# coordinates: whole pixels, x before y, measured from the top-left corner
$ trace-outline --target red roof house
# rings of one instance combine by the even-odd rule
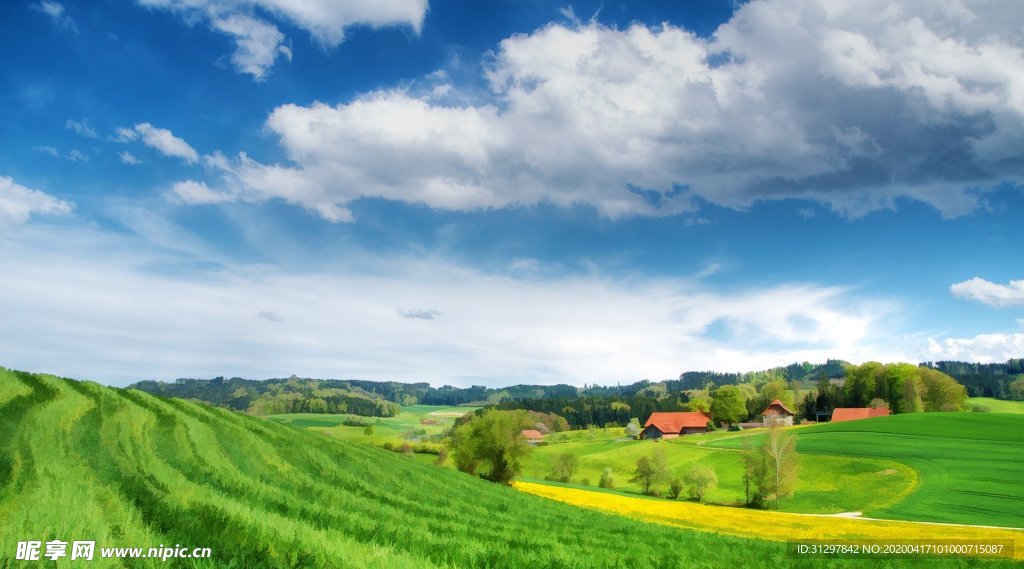
[[[777,424],[787,426],[793,425],[793,418],[796,414],[788,409],[780,400],[776,399],[762,412],[762,423],[766,426],[773,424]]]
[[[537,430],[531,429],[525,429],[521,431],[522,436],[530,442],[538,442],[543,440],[543,434]]]
[[[890,410],[886,408],[837,408],[833,410],[831,421],[836,422],[856,420],[885,416],[890,416]]]
[[[640,439],[648,439],[673,438],[683,434],[707,433],[707,425],[712,417],[700,412],[653,412],[645,424],[645,428],[640,434]]]

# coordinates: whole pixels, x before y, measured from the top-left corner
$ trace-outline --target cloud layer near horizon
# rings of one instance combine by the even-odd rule
[[[223,163],[222,191],[250,200],[279,198],[315,211],[329,221],[351,221],[348,204],[363,197],[381,197],[450,210],[467,211],[547,202],[593,206],[607,217],[672,214],[696,208],[695,198],[742,210],[758,200],[804,198],[818,201],[851,218],[894,206],[901,197],[926,202],[950,218],[984,207],[984,192],[1003,183],[1021,185],[1024,160],[1024,41],[1011,23],[1024,19],[1024,4],[988,4],[966,8],[962,3],[925,1],[834,3],[826,5],[808,0],[769,0],[745,4],[708,40],[675,26],[611,28],[595,22],[570,26],[554,24],[503,40],[487,67],[487,94],[446,83],[442,72],[424,80],[427,86],[375,91],[343,104],[281,105],[271,113],[266,126],[278,138],[291,164],[263,164],[242,155]]]
[[[138,241],[88,228],[56,228],[32,223],[0,251],[0,262],[20,278],[0,280],[0,306],[6,316],[0,339],[12,359],[3,364],[117,383],[147,378],[228,375],[264,377],[297,373],[308,376],[455,382],[611,382],[674,377],[685,368],[742,370],[838,356],[855,360],[897,357],[879,324],[897,306],[883,300],[859,298],[845,289],[796,283],[727,293],[708,290],[695,281],[601,276],[552,277],[485,273],[438,258],[353,258],[347,266],[302,273],[266,266],[223,265],[216,269],[177,272],[183,255],[141,246]],[[60,250],[49,246],[55,238],[65,244]]]

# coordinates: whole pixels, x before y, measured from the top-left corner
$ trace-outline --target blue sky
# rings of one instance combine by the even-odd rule
[[[805,360],[1000,360],[1024,356],[1024,280],[1020,216],[1024,206],[1024,50],[1019,32],[1024,6],[1017,2],[860,1],[823,5],[807,0],[656,2],[429,2],[425,0],[126,0],[98,2],[35,0],[3,3],[0,78],[0,364],[111,383],[219,375],[349,377],[469,384],[613,382],[669,378],[691,369],[746,371]]]

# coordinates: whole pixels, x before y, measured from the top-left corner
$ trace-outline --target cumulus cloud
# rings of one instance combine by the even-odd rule
[[[73,208],[71,204],[40,191],[31,189],[16,183],[11,177],[0,176],[0,221],[5,225],[23,224],[33,215],[69,215]]]
[[[8,365],[116,382],[185,376],[238,375],[263,378],[298,370],[305,376],[425,379],[436,383],[607,382],[675,377],[683,369],[750,370],[799,361],[897,359],[886,318],[894,308],[888,301],[855,296],[850,290],[807,284],[792,284],[723,292],[688,281],[599,274],[518,277],[481,271],[440,257],[387,257],[351,254],[339,265],[305,270],[233,263],[202,263],[199,273],[164,270],[181,264],[182,251],[149,250],[121,236],[86,227],[36,228],[28,225],[0,249],[0,263],[19,279],[0,279],[0,304],[5,318],[0,335]],[[403,310],[407,314],[444,313],[424,327],[396,317],[396,307],[429,307]],[[274,314],[288,316],[270,327],[250,324],[271,302]],[[718,321],[731,332],[727,339],[707,332]]]
[[[324,46],[333,47],[342,43],[346,28],[355,25],[368,25],[374,27],[397,25],[411,26],[418,34],[427,10],[427,0],[352,0],[341,2],[334,0],[139,0],[140,5],[174,12],[190,23],[205,21],[211,28],[232,38],[237,46],[230,60],[238,72],[248,74],[261,81],[280,56],[290,60],[292,53],[284,35],[270,19],[284,21],[303,29]]]
[[[77,149],[72,149],[65,158],[73,162],[79,162],[88,161],[88,156],[81,151]]]
[[[1009,359],[1021,357],[1024,353],[1024,334],[1019,333],[1011,334],[984,334],[978,335],[973,338],[957,338],[938,340],[929,338],[927,347],[924,351],[924,358],[930,361],[955,360],[985,363],[993,363],[1004,362]]]
[[[122,163],[129,165],[137,165],[141,163],[139,159],[131,153],[127,151],[123,151],[119,153],[119,157]]]
[[[66,124],[66,128],[88,138],[97,138],[98,136],[97,132],[92,128],[88,126],[88,122],[85,118],[81,121],[76,121],[71,119],[67,119]]]
[[[118,128],[118,137],[126,142],[139,139],[147,146],[155,149],[165,156],[181,158],[189,163],[196,163],[199,158],[197,151],[181,138],[177,137],[169,130],[155,127],[149,123],[140,123],[135,125],[133,129]]]
[[[80,32],[75,22],[67,12],[61,3],[51,0],[42,0],[31,5],[33,9],[47,15],[56,26],[62,29],[76,33]]]
[[[481,101],[475,104],[442,103],[408,89],[386,89],[364,94],[342,104],[282,105],[272,112],[266,124],[286,151],[291,163],[263,165],[242,155],[233,160],[230,175],[255,199],[279,198],[306,207],[335,222],[352,219],[346,205],[362,197],[377,197],[463,211],[541,203],[590,205],[609,217],[673,214],[696,209],[694,198],[741,210],[760,200],[799,198],[818,201],[849,218],[880,209],[897,208],[899,198],[928,202],[949,218],[976,210],[985,191],[1003,182],[1024,183],[1024,40],[1012,23],[1024,19],[1024,4],[964,5],[915,0],[823,4],[812,0],[768,0],[744,4],[709,40],[672,25],[615,29],[596,23],[548,26],[503,40],[487,65],[488,97],[446,97],[444,101]]]
[[[988,281],[979,277],[975,277],[971,279],[951,285],[950,290],[953,295],[958,297],[976,301],[993,306],[1011,306],[1024,304],[1024,280],[1009,281],[1008,285],[1002,285]]]

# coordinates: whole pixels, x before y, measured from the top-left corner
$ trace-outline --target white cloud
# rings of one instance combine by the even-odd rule
[[[191,205],[198,205],[222,203],[235,200],[232,195],[210,189],[204,182],[189,180],[175,183],[167,195],[168,199],[175,202]]]
[[[176,12],[189,24],[204,20],[215,30],[232,38],[237,47],[230,59],[239,72],[248,74],[257,80],[262,80],[280,55],[291,60],[291,49],[285,45],[285,37],[269,17],[288,22],[305,30],[324,46],[333,47],[342,43],[346,28],[355,25],[368,25],[374,27],[401,25],[411,26],[418,34],[427,10],[427,0],[352,0],[341,2],[334,0],[139,0],[140,5]]]
[[[79,33],[78,27],[73,19],[67,13],[64,7],[61,3],[51,0],[41,0],[40,2],[30,5],[33,9],[49,16],[55,25],[62,29],[76,33]]]
[[[1019,166],[1024,156],[1024,39],[1009,22],[1024,20],[1024,4],[975,5],[970,12],[922,0],[826,4],[808,0],[769,0],[746,3],[708,40],[673,26],[609,28],[593,22],[577,26],[554,25],[503,40],[487,67],[490,100],[475,104],[442,104],[409,90],[395,89],[366,93],[344,104],[281,105],[266,121],[293,163],[265,165],[241,156],[232,161],[231,174],[252,199],[280,198],[318,212],[331,221],[351,219],[346,205],[363,197],[377,197],[463,211],[542,203],[591,205],[608,217],[673,214],[695,209],[693,197],[741,210],[760,200],[799,198],[815,200],[850,218],[896,206],[899,197],[930,203],[949,218],[977,209],[980,194],[1004,181],[1024,183]],[[445,95],[451,101],[480,100],[469,87],[465,96]]]
[[[19,279],[0,279],[0,305],[6,318],[0,334],[7,365],[120,383],[141,379],[230,375],[265,377],[295,372],[307,376],[424,379],[437,383],[606,382],[676,377],[683,369],[750,370],[798,361],[893,359],[890,329],[882,319],[893,307],[886,302],[855,297],[847,290],[803,284],[720,293],[686,281],[603,275],[569,276],[488,274],[432,255],[418,258],[348,255],[342,263],[304,271],[262,265],[216,264],[177,251],[151,251],[126,238],[87,228],[33,228],[30,224],[0,250],[0,263]],[[272,326],[251,325],[270,304],[275,315],[288,314]],[[734,334],[729,339],[709,337],[707,330],[716,321],[725,321]],[[396,317],[396,307],[430,307],[403,310],[412,319]],[[200,272],[175,270],[183,265],[204,267]],[[435,317],[426,326],[414,321],[428,314]]]
[[[40,191],[31,189],[16,183],[11,177],[0,176],[0,221],[5,225],[21,224],[25,222],[33,215],[69,215],[73,209],[71,204]]]
[[[157,150],[166,156],[180,158],[189,163],[196,163],[199,157],[197,151],[184,140],[173,135],[170,130],[155,127],[148,123],[135,124],[133,132],[126,129],[118,129],[118,135],[128,141],[139,137],[145,145]]]
[[[272,67],[278,56],[282,55],[291,60],[291,49],[284,45],[284,36],[275,26],[257,18],[238,14],[233,14],[224,18],[214,18],[211,22],[213,28],[234,37],[237,48],[230,58],[237,70],[251,75],[257,80],[264,79],[266,72]]]
[[[59,151],[53,146],[46,145],[44,146],[35,146],[31,148],[35,151],[44,153],[54,157],[59,157]]]
[[[427,320],[433,320],[442,314],[438,311],[434,310],[412,309],[406,310],[399,309],[398,313],[401,318]]]
[[[97,138],[98,136],[97,132],[92,128],[88,126],[88,122],[85,118],[81,122],[70,119],[67,119],[66,124],[66,128],[88,138]]]
[[[88,156],[81,151],[77,149],[72,149],[65,158],[73,162],[81,162],[88,161]]]
[[[1024,304],[1024,280],[1009,281],[1008,285],[997,284],[978,277],[951,285],[950,290],[953,295],[958,297],[977,301],[991,306],[1011,306]]]
[[[1024,334],[1020,333],[1012,334],[984,334],[978,335],[973,338],[958,338],[939,340],[928,338],[928,345],[923,354],[926,360],[932,361],[953,360],[986,363],[993,363],[1004,362],[1009,359],[1022,357],[1024,353]]]
[[[141,163],[139,159],[131,153],[127,151],[123,151],[119,153],[119,157],[122,163],[129,165],[137,165]]]

